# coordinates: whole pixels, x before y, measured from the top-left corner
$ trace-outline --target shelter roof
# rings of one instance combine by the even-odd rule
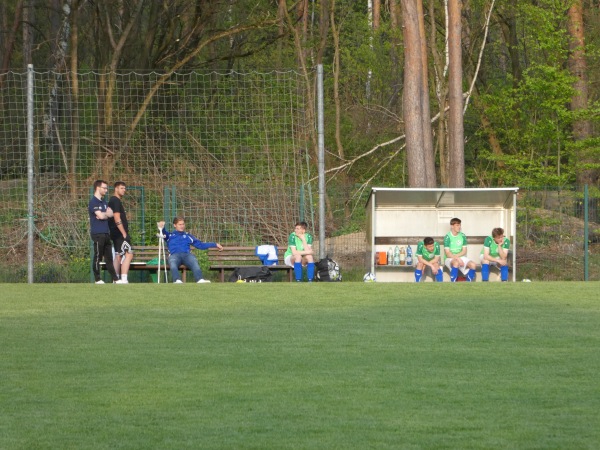
[[[448,207],[475,207],[479,206],[513,208],[513,197],[518,191],[518,187],[500,188],[386,188],[372,187],[368,203],[374,196],[376,203],[375,207],[396,206],[400,205],[407,206],[417,206],[443,208]]]

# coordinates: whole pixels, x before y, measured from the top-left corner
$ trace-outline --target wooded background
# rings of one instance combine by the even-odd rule
[[[166,81],[174,73],[196,70],[243,72],[296,69],[305,79],[299,89],[306,100],[306,119],[314,123],[314,66],[324,64],[327,186],[327,233],[332,236],[361,229],[364,195],[370,186],[419,187],[476,187],[513,186],[534,189],[550,186],[559,189],[588,185],[592,196],[597,198],[600,169],[598,130],[599,122],[600,1],[594,0],[456,0],[434,1],[410,0],[218,0],[204,1],[174,0],[6,0],[0,4],[0,93],[4,91],[8,71],[23,71],[28,64],[65,74],[70,95],[78,96],[78,72],[93,70],[107,74],[98,81],[98,95],[105,100],[107,127],[111,119],[111,100],[117,74],[138,71],[163,73]],[[26,152],[5,140],[0,143],[0,175],[4,181],[16,176],[8,172],[14,158]],[[311,131],[308,160],[316,177],[317,134]],[[0,94],[0,109],[7,110],[7,106]]]
[[[304,71],[324,63],[327,82],[327,145],[329,173],[351,185],[355,182],[418,186],[467,186],[598,184],[598,42],[600,38],[600,8],[598,0],[466,0],[427,1],[417,0],[213,0],[209,1],[161,0],[8,0],[0,3],[0,74],[12,69],[23,69],[28,65],[74,73],[83,69],[118,71],[128,69],[169,72],[181,69],[257,70],[294,68]],[[464,108],[464,127],[459,117]]]

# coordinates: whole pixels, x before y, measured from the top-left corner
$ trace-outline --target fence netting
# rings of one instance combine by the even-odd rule
[[[306,220],[315,236],[319,236],[315,156],[311,136],[315,129],[310,117],[304,76],[294,71],[251,72],[112,73],[94,72],[79,73],[75,81],[69,73],[34,72],[34,166],[35,281],[89,281],[90,240],[87,207],[94,179],[105,179],[111,187],[115,181],[125,181],[129,187],[125,199],[134,244],[156,245],[156,222],[183,215],[190,231],[205,240],[231,245],[256,245],[270,243],[286,246],[286,237],[298,219]],[[551,280],[600,280],[599,189],[591,189],[586,204],[582,186],[530,188],[521,186],[517,204],[518,279]],[[1,251],[0,282],[23,282],[27,280],[27,72],[0,73],[0,213]],[[358,179],[356,184],[328,180],[325,251],[342,265],[346,279],[361,279],[365,269],[365,203],[368,192]]]

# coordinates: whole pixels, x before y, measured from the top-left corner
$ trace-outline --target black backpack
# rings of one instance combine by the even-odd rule
[[[272,273],[267,266],[263,266],[259,267],[251,266],[253,267],[239,267],[235,268],[232,274],[229,279],[230,282],[252,282],[256,283],[265,282],[272,282]]]
[[[322,259],[316,263],[316,281],[341,281],[342,279],[341,271],[338,263],[327,256],[326,258]]]

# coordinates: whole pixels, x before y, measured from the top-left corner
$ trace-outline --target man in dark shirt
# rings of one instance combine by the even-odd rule
[[[108,223],[110,231],[110,235],[115,251],[115,258],[114,265],[117,275],[120,275],[121,284],[128,284],[128,272],[133,256],[131,241],[128,230],[128,223],[125,209],[122,203],[122,199],[126,191],[126,185],[123,181],[119,181],[114,184],[114,195],[109,199],[108,206],[113,212],[113,217],[108,219]]]
[[[92,266],[96,284],[104,284],[100,275],[100,263],[103,257],[114,283],[119,281],[113,265],[111,240],[109,234],[108,219],[113,216],[113,212],[107,205],[103,198],[108,188],[106,181],[97,179],[94,183],[94,194],[90,200],[88,206],[88,211],[90,219],[90,233],[94,248],[94,253]]]

